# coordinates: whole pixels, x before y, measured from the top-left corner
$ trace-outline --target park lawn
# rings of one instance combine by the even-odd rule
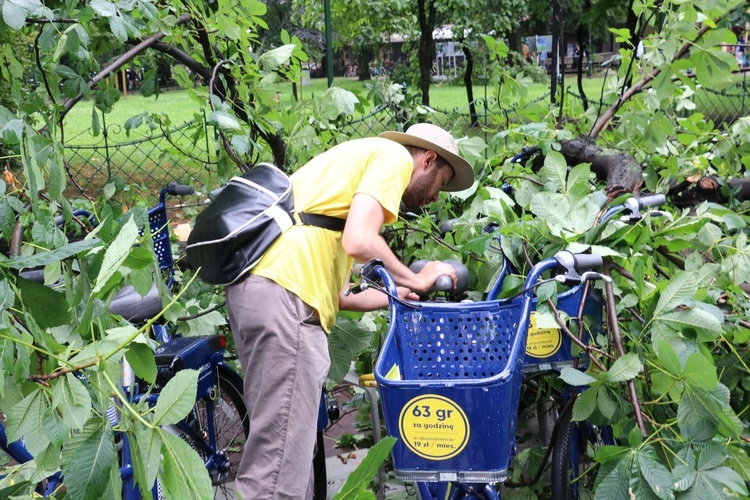
[[[201,119],[204,111],[207,117],[210,110],[207,106],[202,107],[189,96],[188,91],[177,89],[162,91],[159,95],[146,98],[136,93],[121,98],[114,106],[112,112],[104,116],[98,110],[100,124],[106,123],[108,127],[108,140],[112,142],[126,142],[150,136],[150,130],[144,125],[131,131],[129,136],[124,127],[125,122],[132,117],[142,113],[164,113],[168,115],[173,127],[195,119]],[[79,102],[66,116],[64,123],[66,145],[83,145],[102,143],[103,135],[93,136],[91,132],[92,122],[93,100]],[[430,92],[430,106],[439,111],[449,112],[457,109],[463,112],[468,105],[466,91],[463,86],[443,82],[432,86]],[[310,79],[309,85],[297,86],[298,99],[306,100],[323,93],[327,88],[327,79],[323,78]],[[355,78],[342,78],[334,78],[335,86],[367,96],[368,92],[367,84],[384,84],[377,80],[360,82]],[[281,103],[290,102],[294,99],[292,83],[278,83],[276,87]],[[549,94],[549,82],[530,85],[528,89],[528,98],[533,99],[542,97]],[[584,82],[586,91],[590,98],[597,96],[602,84],[602,78],[586,78]],[[477,85],[474,89],[474,99],[494,99],[496,88]],[[568,78],[565,85],[575,85],[575,80]]]

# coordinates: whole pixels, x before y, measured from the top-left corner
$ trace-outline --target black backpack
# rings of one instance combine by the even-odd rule
[[[197,269],[200,280],[212,285],[229,285],[238,280],[255,266],[264,253],[281,234],[297,222],[336,231],[343,231],[346,220],[325,215],[295,212],[290,178],[282,171],[269,163],[260,163],[240,176],[232,178],[203,212],[198,215],[187,242],[186,253],[192,267]]]

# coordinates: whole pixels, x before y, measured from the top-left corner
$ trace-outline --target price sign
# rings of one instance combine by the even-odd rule
[[[528,332],[526,354],[535,358],[546,358],[553,355],[560,349],[562,342],[562,331],[558,328],[538,328],[536,324],[536,314],[532,312],[530,319],[530,326]]]
[[[469,422],[463,410],[454,401],[439,395],[423,395],[412,399],[403,407],[399,419],[400,434],[407,447],[418,456],[433,460],[446,460],[459,454],[465,447],[468,442],[470,431]]]

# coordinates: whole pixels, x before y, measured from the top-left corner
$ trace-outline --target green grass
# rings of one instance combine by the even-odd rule
[[[139,94],[130,94],[115,104],[113,111],[104,118],[108,126],[109,140],[115,142],[123,142],[148,136],[148,130],[144,125],[127,136],[123,125],[129,118],[144,112],[162,112],[168,114],[172,124],[180,124],[194,119],[201,111],[201,107],[183,90],[170,90],[161,92],[157,97],[144,98]],[[83,101],[77,105],[67,114],[64,123],[66,144],[90,144],[99,143],[103,138],[91,136],[93,101]],[[430,92],[430,107],[443,111],[451,111],[457,108],[461,109],[467,106],[466,89],[462,86],[445,83],[432,85]],[[298,86],[298,97],[303,100],[311,99],[315,95],[321,95],[327,88],[327,78],[322,78],[311,79],[310,85]],[[368,95],[368,91],[365,85],[376,81],[360,82],[355,78],[342,78],[334,78],[334,86]],[[584,79],[588,98],[597,98],[602,84],[602,78]],[[276,84],[280,102],[285,103],[291,102],[294,98],[291,83]],[[549,93],[549,82],[542,84],[533,84],[528,89],[528,98],[533,99]],[[491,87],[474,86],[474,99],[493,97],[495,89]],[[575,85],[574,80],[569,78],[565,85]],[[99,112],[100,122],[103,116]]]

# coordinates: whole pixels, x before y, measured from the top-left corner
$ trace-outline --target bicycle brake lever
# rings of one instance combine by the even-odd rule
[[[362,282],[344,291],[344,296],[348,296],[351,294],[358,294],[364,291],[370,287],[369,283],[364,282]]]
[[[574,286],[579,284],[583,282],[583,278],[576,274],[564,273],[566,274],[559,274],[554,276],[554,280],[558,282],[567,286]]]
[[[581,281],[584,282],[590,280],[601,280],[607,283],[613,282],[612,281],[611,277],[601,273],[593,271],[587,271],[581,274]]]

